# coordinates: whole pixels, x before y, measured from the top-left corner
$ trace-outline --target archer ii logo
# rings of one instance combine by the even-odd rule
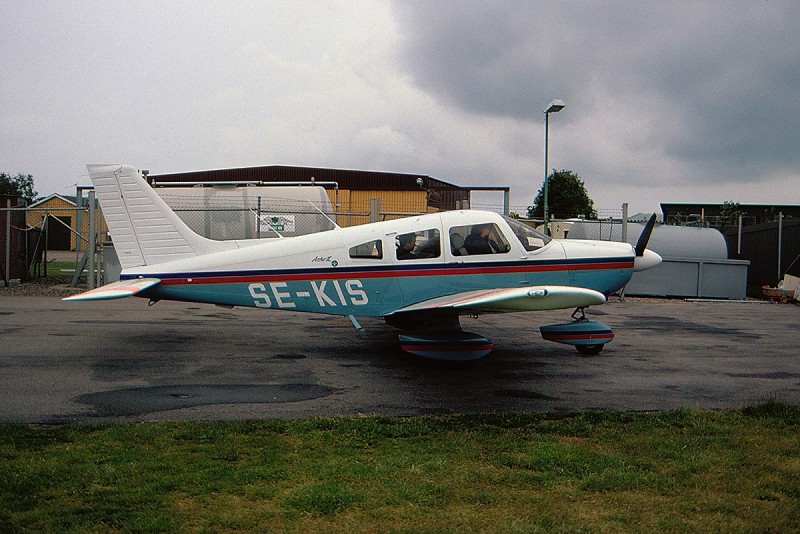
[[[291,233],[295,232],[295,214],[263,214],[257,215],[257,222],[261,231],[265,230],[269,228],[279,233],[283,232],[287,232]]]

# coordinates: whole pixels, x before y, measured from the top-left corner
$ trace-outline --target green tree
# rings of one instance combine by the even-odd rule
[[[33,175],[29,175],[18,174],[13,177],[4,172],[0,173],[0,195],[20,195],[29,205],[38,194],[34,189]]]
[[[740,215],[744,217],[747,213],[743,210],[738,202],[728,201],[724,201],[721,208],[719,218],[718,216],[717,224],[724,229],[730,227],[734,227],[738,226],[738,220]]]
[[[582,216],[588,219],[597,219],[597,213],[593,202],[588,195],[584,183],[577,174],[567,170],[558,171],[554,170],[549,177],[548,198],[548,210],[551,217],[556,216],[563,219]],[[544,184],[534,199],[533,205],[527,208],[527,214],[529,218],[544,218]]]

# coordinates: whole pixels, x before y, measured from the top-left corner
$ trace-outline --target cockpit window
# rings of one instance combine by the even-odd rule
[[[551,241],[552,239],[544,234],[517,220],[509,217],[504,218],[526,251],[534,251],[543,247]]]
[[[383,259],[382,244],[380,240],[375,240],[352,247],[349,250],[349,254],[350,258],[367,259]]]
[[[484,254],[507,253],[510,249],[508,242],[498,226],[493,223],[480,224],[452,227],[449,231],[452,254],[456,256],[479,255]]]

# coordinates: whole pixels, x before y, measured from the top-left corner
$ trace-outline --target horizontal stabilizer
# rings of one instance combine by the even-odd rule
[[[162,280],[154,278],[143,278],[132,280],[123,280],[115,282],[75,295],[61,299],[65,301],[84,301],[107,300],[123,298],[133,296],[145,290],[153,287],[159,284]]]
[[[472,311],[496,311],[500,312],[515,311],[538,311],[580,307],[602,304],[607,300],[602,293],[591,289],[566,286],[532,286],[528,287],[491,289],[469,291],[427,300],[405,307],[394,312],[399,313],[453,309],[468,313]]]

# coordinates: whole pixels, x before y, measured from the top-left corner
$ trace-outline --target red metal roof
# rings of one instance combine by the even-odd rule
[[[424,175],[386,172],[272,165],[268,166],[210,170],[163,174],[150,174],[149,179],[161,184],[172,182],[222,182],[226,181],[243,182],[304,182],[308,181],[337,182],[341,189],[358,190],[415,190],[420,188],[417,181],[420,177],[423,181],[422,187],[426,189],[441,189],[467,192],[470,188],[464,188]]]

